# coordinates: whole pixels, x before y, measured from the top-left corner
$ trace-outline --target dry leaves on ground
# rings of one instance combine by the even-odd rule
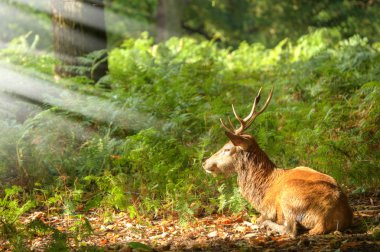
[[[21,221],[26,224],[37,220],[59,231],[76,235],[68,237],[68,244],[71,249],[101,248],[106,251],[145,251],[149,250],[168,251],[174,250],[179,251],[242,251],[260,251],[264,250],[271,251],[279,250],[294,251],[304,250],[313,251],[380,251],[380,243],[373,232],[380,231],[362,229],[364,223],[370,223],[375,226],[379,225],[380,209],[378,197],[351,197],[350,199],[355,210],[355,225],[344,233],[336,232],[326,235],[315,236],[301,235],[294,239],[287,236],[281,236],[273,234],[268,234],[266,230],[262,230],[250,221],[250,216],[245,212],[235,215],[227,215],[217,214],[201,218],[195,218],[191,221],[185,223],[176,218],[169,219],[131,218],[124,212],[114,212],[111,217],[98,210],[74,216],[57,215],[49,217],[45,212],[37,211],[24,216]],[[28,241],[29,248],[35,251],[44,251],[52,240],[51,233],[37,235]],[[10,250],[8,241],[2,241],[0,249]]]

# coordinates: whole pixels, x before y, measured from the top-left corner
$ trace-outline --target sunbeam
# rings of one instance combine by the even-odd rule
[[[89,16],[93,19],[87,19],[78,13],[74,12],[73,15],[69,15],[64,17],[65,18],[84,25],[101,30],[105,30],[105,26],[99,25],[100,23],[96,21],[96,17],[102,14],[102,12],[99,7],[96,6],[96,4],[92,4],[80,1],[67,1],[64,3],[66,1],[58,0],[67,5],[72,5],[72,8],[80,10],[81,9],[89,13]],[[30,7],[30,8],[46,13],[50,15],[53,14],[51,3],[52,0],[44,1],[34,1],[32,2],[28,0],[14,0],[12,2]],[[82,5],[85,7],[78,6]]]
[[[0,63],[0,91],[10,94],[15,94],[41,103],[57,107],[64,110],[79,114],[97,121],[108,123],[126,130],[137,130],[158,125],[158,121],[150,115],[138,112],[138,108],[122,108],[120,104],[116,104],[105,99],[89,95],[85,95],[60,87],[54,83],[25,74],[20,68],[14,66],[10,67]],[[5,111],[7,108],[3,108]]]

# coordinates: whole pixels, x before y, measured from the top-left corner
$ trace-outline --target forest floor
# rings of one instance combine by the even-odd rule
[[[182,222],[177,218],[172,217],[168,219],[131,218],[124,212],[108,214],[100,211],[93,211],[89,213],[84,213],[75,218],[63,215],[49,215],[45,212],[32,212],[22,217],[22,222],[26,224],[32,221],[37,220],[60,231],[77,235],[68,238],[68,245],[70,250],[87,251],[229,251],[360,251],[380,251],[380,232],[379,228],[380,210],[380,196],[378,192],[363,194],[351,194],[349,198],[355,214],[354,224],[351,228],[341,233],[337,231],[331,234],[312,236],[305,234],[293,238],[268,233],[252,223],[248,214],[244,212],[239,214],[231,215],[218,214],[195,219],[189,222]],[[30,250],[43,251],[47,249],[52,240],[52,232],[48,233],[37,233],[27,241]],[[0,250],[11,250],[9,242],[0,240]],[[81,220],[88,220],[91,232],[86,234],[86,229],[77,223],[88,223]]]

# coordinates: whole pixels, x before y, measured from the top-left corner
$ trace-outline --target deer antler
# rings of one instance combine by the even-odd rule
[[[249,128],[258,115],[259,115],[265,110],[269,103],[272,97],[273,92],[273,88],[272,88],[266,101],[263,107],[257,112],[255,111],[258,103],[259,103],[262,88],[260,88],[256,97],[255,97],[253,105],[251,110],[248,116],[243,119],[237,114],[233,105],[232,104],[232,109],[234,114],[236,118],[239,122],[241,126],[237,129],[234,128],[232,124],[230,119],[228,118],[230,126],[226,126],[222,119],[220,119],[221,123],[223,127],[224,128],[231,133],[238,135],[242,134],[245,130]]]

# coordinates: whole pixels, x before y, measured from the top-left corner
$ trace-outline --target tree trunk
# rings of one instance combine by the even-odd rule
[[[173,36],[178,36],[182,34],[181,19],[182,14],[183,10],[183,0],[158,0],[157,17],[157,33],[156,38],[157,42],[161,42],[166,40]]]
[[[103,76],[105,75],[108,68],[106,57],[107,39],[104,12],[104,5],[103,0],[51,0],[54,49],[56,57],[61,61],[56,65],[55,70],[56,75],[63,77],[81,75],[85,75],[95,81],[99,80]],[[85,59],[79,57],[84,57],[90,53],[98,50],[102,50]]]

